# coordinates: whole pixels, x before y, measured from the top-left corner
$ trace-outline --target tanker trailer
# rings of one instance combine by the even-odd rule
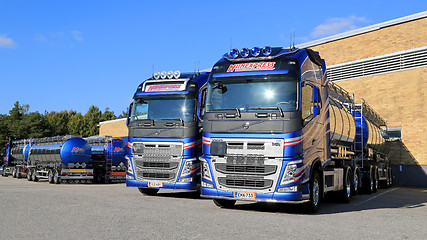
[[[37,181],[42,178],[48,179],[49,183],[53,183],[57,184],[62,182],[66,183],[71,181],[76,182],[88,183],[93,181],[93,167],[90,163],[91,153],[91,149],[87,141],[78,136],[69,136],[60,136],[36,139],[34,139],[34,146],[31,147],[29,154],[27,173],[27,179],[30,181]]]
[[[122,182],[126,181],[126,161],[125,157],[127,153],[128,149],[127,143],[122,140],[118,138],[114,138],[107,136],[92,136],[85,139],[91,147],[92,151],[91,158],[91,162],[94,167],[94,180],[99,183]]]
[[[4,158],[3,167],[3,176],[7,177],[10,173],[14,178],[20,178],[26,175],[26,166],[28,158],[30,147],[33,145],[29,139],[20,139],[10,138],[6,146],[6,153]]]

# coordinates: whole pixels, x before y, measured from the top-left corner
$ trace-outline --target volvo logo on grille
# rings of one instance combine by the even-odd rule
[[[250,125],[249,122],[246,122],[242,125],[243,129],[247,130],[248,129]]]

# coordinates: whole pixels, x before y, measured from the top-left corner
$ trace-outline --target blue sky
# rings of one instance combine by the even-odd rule
[[[118,115],[127,107],[138,84],[143,80],[151,76],[153,71],[160,71],[179,70],[183,72],[210,68],[231,46],[237,48],[259,46],[288,46],[291,33],[295,32],[295,44],[302,43],[421,12],[427,10],[426,1],[374,1],[310,1],[274,1],[270,0],[256,1],[249,0],[181,1],[145,1],[141,0],[97,1],[0,0],[0,114],[7,114],[12,107],[15,101],[30,105],[30,111],[50,111],[75,110],[84,114],[92,104],[103,110],[108,107]]]

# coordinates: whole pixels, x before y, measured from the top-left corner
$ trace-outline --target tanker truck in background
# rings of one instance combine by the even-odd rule
[[[87,141],[79,136],[67,135],[69,136],[60,136],[43,138],[31,139],[34,143],[29,152],[29,156],[26,168],[27,174],[27,179],[30,181],[37,181],[42,178],[47,179],[49,183],[61,183],[74,182],[89,183],[93,181],[94,177],[94,171],[93,167],[90,163],[91,157],[91,148]]]
[[[241,50],[233,49],[215,64],[209,78],[206,102],[206,109],[203,120],[203,144],[201,196],[214,199],[215,204],[221,207],[232,207],[237,200],[291,203],[304,203],[306,209],[313,212],[317,211],[320,199],[327,193],[335,192],[345,202],[349,202],[352,196],[363,190],[368,193],[375,192],[381,182],[388,187],[392,180],[385,142],[386,123],[366,102],[356,103],[353,96],[337,85],[327,80],[325,62],[318,53],[309,49],[283,48],[273,48],[268,46],[263,48],[255,47],[251,49],[245,48]]]
[[[126,180],[126,156],[128,152],[128,148],[127,143],[120,139],[107,136],[92,136],[85,139],[91,147],[91,157],[90,164],[92,164],[94,171],[94,181],[98,183],[125,182]]]
[[[153,77],[142,82],[138,87],[133,97],[134,101],[129,108],[127,123],[129,130],[129,144],[131,148],[128,158],[128,167],[126,181],[128,187],[137,187],[141,193],[148,195],[154,195],[161,189],[190,190],[199,190],[200,184],[200,164],[199,157],[201,153],[201,126],[199,121],[200,113],[204,107],[204,100],[209,72],[193,73],[171,72],[154,73]]]
[[[12,174],[12,177],[17,178],[26,177],[26,167],[28,159],[30,149],[33,144],[30,139],[9,138],[8,142],[6,145],[6,150],[4,155],[3,164],[3,170],[2,175],[5,177]]]

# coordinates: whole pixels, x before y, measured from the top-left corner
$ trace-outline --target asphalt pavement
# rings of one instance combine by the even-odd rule
[[[329,199],[321,203],[320,210],[317,214],[307,214],[297,205],[292,205],[265,203],[239,202],[231,209],[218,208],[210,199],[202,199],[194,192],[179,192],[168,190],[161,190],[157,196],[144,196],[135,188],[127,188],[124,183],[110,184],[49,184],[45,179],[38,182],[30,182],[25,179],[16,179],[0,177],[0,239],[183,239],[356,239],[427,239],[427,189],[394,187],[380,190],[376,194],[355,196],[350,204],[339,203]]]

